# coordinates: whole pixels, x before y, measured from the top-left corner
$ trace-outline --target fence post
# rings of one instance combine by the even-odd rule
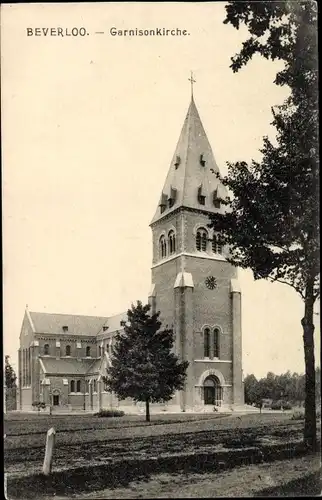
[[[51,471],[53,453],[55,441],[55,430],[54,428],[50,428],[47,433],[46,441],[45,456],[43,466],[43,474],[45,475],[49,475]]]

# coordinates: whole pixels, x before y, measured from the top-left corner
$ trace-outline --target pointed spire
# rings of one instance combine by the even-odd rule
[[[217,176],[219,170],[197,109],[193,96],[193,84],[195,81],[191,74],[191,101],[188,110],[166,179],[161,195],[160,201],[152,221],[153,223],[180,207],[185,207],[210,212],[217,212],[220,207],[216,201],[219,193],[224,199],[227,195],[226,189],[221,183]]]

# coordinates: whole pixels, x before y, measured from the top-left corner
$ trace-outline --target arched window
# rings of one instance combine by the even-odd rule
[[[163,234],[160,238],[159,243],[159,249],[161,258],[167,257],[166,256],[166,240],[164,235]]]
[[[205,328],[204,333],[204,357],[209,358],[210,356],[210,332],[209,328]]]
[[[67,345],[65,349],[65,354],[66,356],[70,356],[71,354],[71,346],[69,345]]]
[[[214,356],[215,358],[219,358],[219,348],[220,334],[220,330],[217,328],[215,328],[213,334],[214,332]]]
[[[49,355],[49,344],[45,344],[44,347],[44,355]]]
[[[213,252],[218,254],[222,254],[222,246],[219,242],[218,238],[215,234],[213,237],[212,244],[212,250]]]
[[[79,392],[77,393],[81,392],[81,380],[77,380],[76,385],[76,392]]]
[[[90,357],[91,355],[91,348],[92,347],[88,346],[86,348],[86,357]]]
[[[70,392],[74,393],[75,391],[75,381],[73,380],[71,380],[70,385]]]
[[[207,230],[203,228],[199,228],[196,235],[196,247],[198,251],[206,251],[207,249],[208,234]]]
[[[168,232],[169,249],[169,253],[171,254],[175,253],[176,249],[176,239],[175,234],[173,230],[172,230]]]

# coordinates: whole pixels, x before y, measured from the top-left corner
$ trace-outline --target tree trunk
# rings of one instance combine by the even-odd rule
[[[146,399],[146,421],[149,422],[150,422],[150,414],[149,399]]]
[[[313,283],[310,279],[307,284],[305,296],[305,310],[303,319],[301,321],[303,329],[304,354],[305,358],[305,413],[304,436],[304,441],[310,448],[315,449],[316,447],[316,410],[315,379],[315,367],[314,344],[314,335],[313,312],[314,300]]]

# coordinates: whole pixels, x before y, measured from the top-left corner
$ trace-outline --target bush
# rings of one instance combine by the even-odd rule
[[[280,409],[288,410],[292,409],[292,404],[286,401],[279,400],[277,401],[273,401],[271,404],[271,409],[274,410],[282,410]]]
[[[46,408],[46,404],[43,402],[38,401],[34,401],[32,404],[33,407],[38,410],[38,413],[41,409],[45,409]]]
[[[103,417],[121,417],[125,415],[124,411],[115,409],[101,409],[100,411],[94,414],[94,416]]]
[[[297,412],[294,412],[291,418],[293,420],[304,420],[304,412],[300,411],[295,411]]]
[[[280,401],[273,401],[271,404],[271,409],[274,410],[281,410],[282,406],[282,402]]]

